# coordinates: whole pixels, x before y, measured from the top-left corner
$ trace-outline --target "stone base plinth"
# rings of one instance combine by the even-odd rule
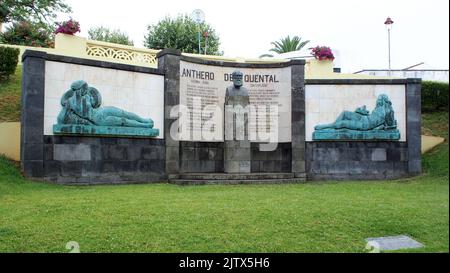
[[[356,140],[354,141],[369,140],[400,140],[400,133],[398,129],[392,130],[381,130],[365,131],[361,131],[344,129],[336,130],[328,129],[326,130],[316,130],[313,134],[313,141],[325,141],[329,140],[336,141],[336,140],[349,141]]]
[[[180,174],[178,178],[173,179],[169,179],[169,183],[173,184],[182,185],[225,185],[248,184],[276,184],[297,183],[301,183],[306,181],[306,176],[300,177],[295,177],[295,173],[236,173],[232,174],[222,173],[190,173],[188,174]]]
[[[251,150],[250,141],[246,140],[242,140],[230,141],[226,140],[224,143],[224,169],[225,173],[251,173]]]
[[[157,137],[159,134],[159,129],[142,128],[130,127],[116,127],[102,126],[80,125],[53,125],[53,131],[55,135],[82,135],[105,136],[114,136],[137,137]]]

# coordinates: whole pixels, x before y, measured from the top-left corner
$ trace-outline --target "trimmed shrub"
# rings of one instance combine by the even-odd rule
[[[449,101],[449,83],[432,81],[422,81],[422,110],[426,112],[427,111],[431,112],[434,111],[439,111],[444,110],[448,111]]]
[[[18,58],[20,51],[20,50],[16,48],[2,47],[0,45],[0,80],[3,78],[7,78],[15,72],[18,62]]]

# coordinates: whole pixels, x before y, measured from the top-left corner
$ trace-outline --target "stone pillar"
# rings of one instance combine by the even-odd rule
[[[242,85],[242,73],[236,71],[233,74],[234,85],[227,88],[225,100],[225,107],[224,130],[225,134],[224,145],[224,169],[225,173],[251,173],[251,147],[249,137],[249,116],[250,114],[248,110],[249,100],[249,96],[247,90]],[[240,77],[238,83],[235,78],[237,72]]]
[[[408,171],[410,175],[417,175],[421,174],[422,170],[421,159],[421,79],[408,78],[406,86],[406,97],[407,115],[406,119],[407,123],[407,132],[408,154]]]
[[[39,179],[44,177],[44,142],[43,138],[44,126],[44,105],[45,83],[45,66],[46,52],[27,51],[22,55],[23,67],[22,92],[21,133],[21,168],[25,176]]]
[[[305,85],[304,70],[305,60],[293,60],[291,63],[291,86],[292,90],[291,94],[292,118],[292,168],[292,173],[294,173],[296,178],[306,178],[305,171]]]
[[[165,74],[164,99],[164,131],[166,150],[166,173],[170,179],[175,179],[178,177],[180,170],[180,144],[178,139],[174,139],[174,137],[171,133],[171,128],[178,118],[176,115],[172,116],[170,115],[172,108],[179,105],[180,96],[179,92],[180,88],[179,82],[180,76],[180,62],[181,52],[177,50],[165,49],[157,54],[158,62],[158,68],[162,70]]]

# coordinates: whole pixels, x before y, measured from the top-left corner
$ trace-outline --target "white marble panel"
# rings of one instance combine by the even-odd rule
[[[71,83],[77,80],[85,80],[89,85],[98,89],[102,97],[102,106],[113,106],[131,112],[135,113],[145,118],[152,118],[155,123],[155,128],[160,129],[160,134],[158,138],[164,139],[164,77],[160,75],[156,75],[96,67],[48,61],[46,63],[45,84],[44,121],[44,135],[53,135],[53,126],[56,122],[58,114],[61,110],[60,99],[65,92],[70,89]]]
[[[244,75],[244,87],[248,89],[250,97],[250,104],[266,104],[265,101],[270,101],[279,105],[278,113],[283,113],[283,118],[279,125],[282,130],[283,137],[279,142],[290,142],[291,138],[291,133],[290,129],[291,123],[291,68],[240,68],[213,66],[197,64],[182,61],[180,64],[180,103],[187,106],[188,98],[192,99],[195,95],[189,94],[188,87],[193,88],[198,95],[205,97],[210,96],[219,103],[217,105],[224,105],[225,91],[228,86],[232,85],[231,81],[225,79],[226,75],[230,75],[236,70],[241,71]],[[214,74],[214,79],[197,79],[193,77],[182,76],[185,70],[203,71]],[[245,75],[275,75],[277,82],[252,82],[246,81]],[[183,140],[190,141],[200,141],[203,139],[197,139],[183,138]],[[218,125],[218,129],[224,125]],[[213,90],[212,92],[203,90]]]
[[[400,141],[406,141],[406,114],[405,85],[307,85],[305,94],[306,114],[305,122],[306,126],[306,141],[312,141],[312,134],[316,125],[321,124],[334,122],[340,113],[345,110],[349,111],[353,111],[357,108],[365,105],[369,111],[373,111],[375,107],[377,97],[382,94],[388,95],[392,102],[401,137]]]
[[[53,62],[46,62],[46,78],[50,80],[63,81],[65,76],[65,70],[67,66],[58,65],[61,63]],[[52,71],[51,72],[51,73],[48,72]]]

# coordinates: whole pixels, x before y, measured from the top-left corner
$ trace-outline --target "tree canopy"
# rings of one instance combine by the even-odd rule
[[[70,13],[72,8],[63,1],[65,0],[0,0],[0,25],[3,23],[7,23],[13,21],[27,21],[45,23],[50,24],[56,17],[56,12],[61,12]]]
[[[14,21],[11,25],[7,26],[5,32],[0,33],[0,43],[15,45],[20,45],[38,47],[54,47],[53,36],[54,38],[53,32],[49,30],[45,24],[35,23],[31,23],[27,21]]]
[[[148,32],[145,36],[144,44],[147,48],[156,49],[163,49],[168,48],[181,50],[182,52],[189,53],[197,53],[204,54],[206,45],[206,54],[211,55],[222,55],[223,53],[219,51],[220,40],[214,29],[209,24],[205,23],[198,24],[187,15],[182,15],[175,18],[167,17],[160,21],[156,24],[148,26]],[[198,34],[199,30],[201,35],[201,52],[199,52],[198,45]]]
[[[88,38],[92,40],[102,41],[107,42],[126,45],[133,46],[134,44],[133,42],[129,37],[127,33],[123,32],[118,29],[112,29],[114,30],[101,26],[100,27],[96,27],[89,29],[88,34]]]

